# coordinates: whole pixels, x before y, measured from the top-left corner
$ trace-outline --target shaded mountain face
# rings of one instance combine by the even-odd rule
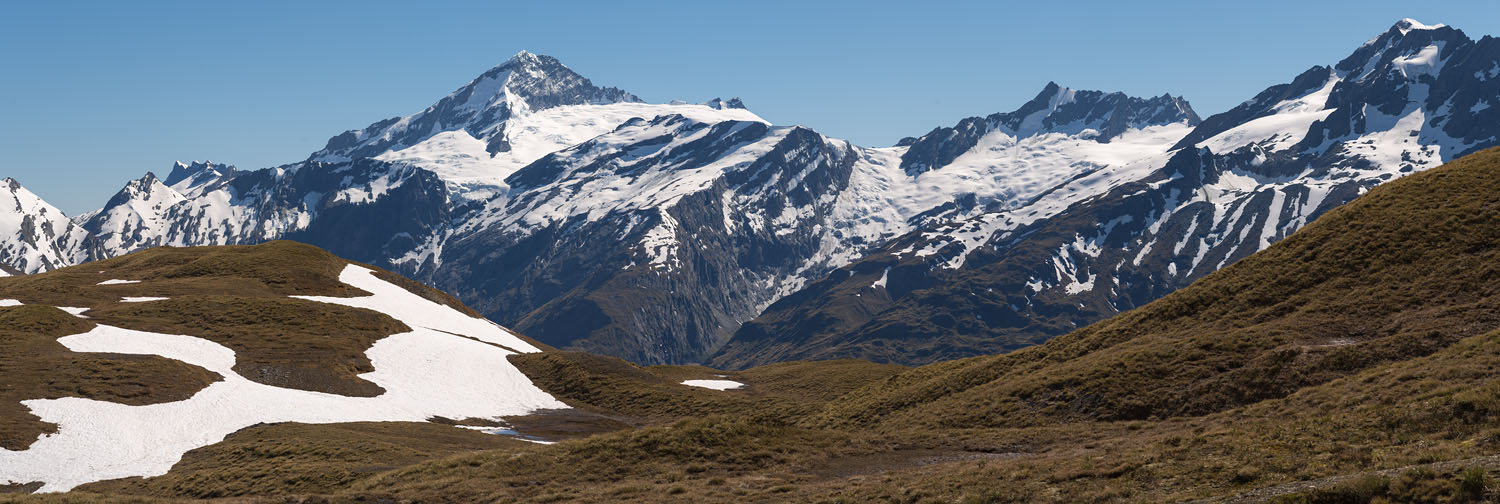
[[[848,144],[824,138],[804,128],[775,128],[759,122],[701,123],[677,115],[628,122],[615,131],[532,164],[509,178],[513,196],[470,219],[446,242],[432,280],[478,302],[477,308],[502,320],[514,320],[520,330],[552,345],[621,356],[640,362],[680,362],[698,359],[722,342],[732,328],[775,298],[778,283],[809,267],[833,228],[834,196],[847,188],[856,154]]]
[[[1057,186],[1019,208],[941,223],[906,235],[775,304],[743,327],[711,363],[721,366],[745,366],[778,360],[860,357],[889,362],[918,363],[1011,350],[1029,346],[1149,302],[1266,247],[1376,185],[1497,144],[1494,125],[1500,117],[1488,104],[1500,102],[1500,41],[1489,37],[1476,41],[1449,27],[1428,27],[1405,19],[1333,67],[1314,67],[1286,84],[1271,87],[1233,110],[1210,117],[1166,152],[1118,173],[1102,169]]]
[[[487,311],[497,308],[496,317],[552,345],[614,355],[646,363],[698,362],[719,346],[739,325],[788,292],[872,250],[896,236],[927,223],[1018,205],[1049,187],[1085,172],[1164,151],[1197,121],[1189,110],[1156,122],[1129,123],[1114,142],[1099,142],[1093,131],[1034,131],[1021,138],[1008,128],[983,137],[983,149],[941,173],[911,173],[900,166],[905,148],[869,149],[830,139],[804,128],[778,128],[755,122],[729,121],[710,124],[677,115],[630,121],[608,134],[544,158],[507,177],[508,197],[491,201],[444,241],[430,279]],[[1038,122],[1052,116],[1043,111],[1030,113]],[[1095,92],[1080,92],[1089,97],[1113,96]],[[1023,151],[1038,155],[1023,158],[1012,154]]]

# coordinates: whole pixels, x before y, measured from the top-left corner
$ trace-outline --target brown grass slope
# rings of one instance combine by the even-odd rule
[[[135,405],[142,405],[186,399],[220,378],[204,369],[177,361],[154,356],[72,352],[55,340],[60,337],[92,330],[93,324],[52,307],[34,306],[0,307],[0,448],[11,450],[27,449],[41,434],[55,432],[56,425],[43,422],[19,402],[24,400],[78,397]]]
[[[63,336],[85,332],[100,324],[147,331],[197,336],[225,345],[236,352],[236,371],[249,379],[269,385],[353,396],[376,396],[384,391],[357,375],[374,370],[364,352],[377,340],[410,329],[388,316],[369,310],[288,298],[292,295],[357,296],[369,294],[341,283],[337,278],[349,262],[310,245],[280,241],[252,246],[178,248],[164,247],[35,275],[0,278],[0,299],[16,299],[26,306],[0,308],[0,447],[20,450],[54,428],[33,416],[19,401],[50,398],[81,397],[138,405],[186,399],[220,377],[194,366],[151,356],[73,353],[55,340]],[[377,268],[377,275],[421,296],[472,313],[448,295]],[[86,320],[74,317],[52,306],[87,307]],[[139,303],[120,303],[124,296],[166,297],[170,299]],[[131,280],[139,283],[98,285],[105,280]]]
[[[907,369],[903,366],[871,363],[863,361],[790,362],[726,374],[719,371],[698,366],[638,366],[622,359],[579,352],[547,352],[516,355],[509,357],[536,385],[571,406],[621,418],[637,426],[719,414],[748,415],[762,420],[784,422],[816,413],[828,401],[863,385],[887,378]],[[743,389],[720,391],[682,385],[682,381],[692,379],[730,379],[746,384]]]
[[[1010,354],[946,362],[920,368],[837,400],[819,420],[824,425],[1020,426],[1071,420],[1130,420],[1206,414],[1274,398],[1383,364],[1431,354],[1461,339],[1500,327],[1500,186],[1500,150],[1491,150],[1378,187],[1356,201],[1329,213],[1282,242],[1152,304],[1035,347]]]
[[[253,502],[278,502],[311,494],[331,497],[338,501],[405,499],[427,502],[470,502],[565,498],[601,499],[612,502],[653,498],[677,488],[714,487],[697,497],[735,500],[750,493],[745,488],[724,486],[724,479],[754,473],[748,484],[768,495],[784,496],[788,483],[805,480],[834,456],[887,452],[889,442],[848,433],[791,426],[835,396],[902,371],[905,367],[856,361],[780,364],[731,374],[727,377],[747,384],[743,390],[717,391],[680,385],[682,380],[719,378],[719,371],[696,366],[638,366],[617,358],[572,352],[514,355],[511,359],[544,389],[582,411],[506,418],[521,433],[574,439],[549,447],[437,424],[376,423],[317,426],[290,424],[251,427],[211,446],[192,451],[164,477],[116,480],[85,485],[66,495],[80,500],[109,502],[139,498],[182,499],[235,498]],[[35,496],[25,501],[48,502],[63,496]],[[581,426],[583,431],[561,432]]]
[[[445,425],[401,422],[379,422],[318,425],[289,423],[253,427],[228,436],[223,442],[188,452],[168,475],[152,478],[130,478],[82,485],[75,492],[87,493],[205,499],[251,495],[266,496],[333,492],[371,475],[404,467],[420,462],[471,451],[526,448],[531,443]]]

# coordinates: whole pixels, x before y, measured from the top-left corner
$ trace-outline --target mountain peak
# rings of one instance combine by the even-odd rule
[[[135,182],[142,187],[148,187],[162,181],[155,175],[153,171],[147,171],[142,177],[132,182]]]
[[[1432,46],[1437,52],[1448,53],[1460,46],[1468,46],[1472,41],[1461,31],[1442,24],[1427,25],[1407,17],[1395,23],[1392,27],[1364,43],[1350,55],[1335,65],[1335,69],[1348,76],[1358,79],[1368,76],[1372,70],[1391,64],[1395,59],[1421,60],[1424,65],[1430,57],[1418,55]],[[1433,63],[1437,63],[1446,58],[1448,54],[1441,54]],[[1397,62],[1401,65],[1410,64]]]
[[[704,105],[717,109],[745,109],[747,108],[739,97],[735,97],[725,100],[717,97],[704,103]]]
[[[1112,92],[1089,90],[1078,90],[1049,81],[1034,98],[1013,112],[991,116],[993,120],[1010,128],[1018,135],[1026,136],[1043,132],[1069,132],[1078,128],[1099,130],[1099,141],[1106,142],[1126,129],[1179,122],[1195,125],[1199,122],[1199,118],[1185,99],[1167,93],[1153,98],[1138,98],[1118,91]]]
[[[234,167],[215,163],[206,160],[201,162],[195,160],[189,164],[185,164],[179,161],[174,162],[171,170],[163,183],[169,186],[176,186],[181,183],[188,182],[185,186],[197,186],[201,184],[223,176],[234,171]]]
[[[1021,138],[1050,133],[1085,135],[1100,143],[1106,143],[1129,130],[1180,123],[1189,126],[1198,126],[1200,119],[1185,99],[1167,94],[1154,98],[1137,98],[1124,93],[1071,89],[1050,80],[1035,97],[1014,111],[964,119],[955,126],[936,128],[922,137],[901,139],[896,145],[908,147],[908,151],[902,155],[901,167],[910,175],[942,167],[976,146],[980,138],[996,130]]]
[[[641,102],[641,98],[614,87],[599,87],[550,56],[536,54],[522,50],[501,64],[486,71],[423,111],[409,116],[392,118],[377,122],[359,130],[351,130],[330,139],[324,149],[312,154],[308,160],[323,162],[338,162],[378,155],[392,148],[415,145],[440,132],[463,130],[473,137],[485,141],[490,154],[504,149],[504,129],[506,121],[512,116],[561,106]]]
[[[1404,18],[1393,25],[1390,31],[1398,31],[1404,35],[1409,32],[1415,30],[1434,30],[1447,27],[1445,24],[1426,25],[1412,18]]]
[[[506,63],[515,63],[529,61],[537,61],[539,56],[535,54],[523,49],[514,54]]]
[[[559,62],[558,58],[521,50],[497,67],[489,70],[451,96],[466,95],[465,105],[475,105],[475,99],[483,99],[483,105],[490,107],[501,104],[513,105],[518,99],[534,111],[559,105],[594,104],[612,104],[616,102],[640,102],[639,98],[612,87],[597,87],[586,78]],[[501,95],[510,95],[511,101],[504,101]]]

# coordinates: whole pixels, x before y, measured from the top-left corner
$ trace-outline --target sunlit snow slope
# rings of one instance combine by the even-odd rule
[[[44,436],[24,451],[0,450],[0,482],[23,483],[44,482],[43,491],[64,491],[83,483],[116,478],[165,474],[187,451],[221,441],[228,434],[259,423],[287,422],[324,423],[364,421],[425,421],[434,416],[453,418],[489,418],[524,414],[539,409],[568,407],[533,385],[505,356],[518,352],[534,352],[538,350],[504,328],[431,301],[375,277],[370,269],[349,265],[339,279],[372,295],[352,298],[306,297],[302,299],[369,309],[384,313],[410,326],[412,331],[381,338],[366,353],[376,370],[359,376],[385,389],[378,397],[361,398],[275,387],[251,381],[235,372],[235,351],[198,337],[136,331],[101,325],[86,333],[63,337],[59,341],[73,351],[156,355],[199,366],[224,378],[183,401],[141,406],[131,406],[78,398],[24,401],[34,414],[60,427],[57,433]]]

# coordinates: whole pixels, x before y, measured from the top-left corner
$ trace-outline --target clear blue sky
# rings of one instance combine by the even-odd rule
[[[1500,1],[1422,2],[1408,0],[1220,2],[863,2],[761,0],[753,2],[337,2],[333,1],[177,2],[0,2],[0,176],[12,176],[71,215],[101,205],[127,180],[152,170],[164,175],[173,160],[213,159],[248,169],[298,161],[336,134],[384,118],[414,113],[521,49],[556,57],[597,84],[621,87],[649,101],[741,96],[753,111],[778,124],[800,124],[865,145],[885,145],[965,117],[1015,109],[1051,79],[1073,88],[1118,90],[1137,95],[1182,94],[1206,118],[1318,64],[1332,64],[1403,17],[1456,26],[1475,38],[1500,32]]]

